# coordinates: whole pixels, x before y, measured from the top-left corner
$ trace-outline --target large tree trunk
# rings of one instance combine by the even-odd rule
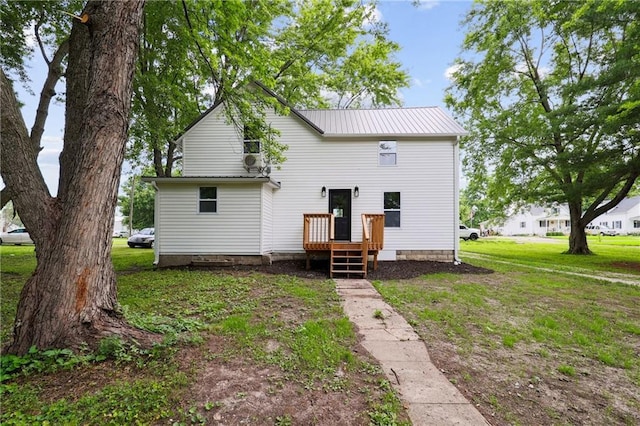
[[[586,223],[582,217],[582,208],[580,202],[570,202],[569,205],[571,225],[571,230],[569,240],[569,247],[568,254],[592,254],[588,247],[585,229]]]
[[[133,75],[144,1],[137,0],[128,2],[107,2],[89,1],[82,12],[90,17],[87,24],[75,21],[69,41],[69,62],[67,70],[67,96],[64,147],[60,160],[61,172],[58,199],[50,197],[36,163],[33,147],[24,159],[20,170],[3,162],[3,169],[8,166],[12,171],[3,170],[3,178],[14,193],[14,201],[36,245],[37,268],[23,289],[18,307],[14,329],[14,340],[7,350],[12,353],[23,354],[33,345],[39,348],[72,347],[84,342],[94,345],[100,338],[114,334],[149,342],[147,334],[128,326],[117,310],[116,279],[111,260],[111,236],[121,169],[127,135]],[[3,149],[14,144],[15,150],[27,148],[28,140],[18,124],[14,140],[4,141],[5,132],[3,128]],[[6,80],[3,73],[3,126],[5,122],[5,92]],[[19,112],[14,96],[12,114]]]

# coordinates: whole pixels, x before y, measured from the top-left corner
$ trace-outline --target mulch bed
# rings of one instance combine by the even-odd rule
[[[494,271],[464,263],[457,265],[451,262],[423,261],[379,261],[377,270],[373,271],[370,263],[366,279],[371,280],[392,280],[409,279],[428,274],[441,273],[474,274],[488,274]],[[311,270],[306,270],[304,260],[290,260],[286,261],[275,261],[271,265],[249,266],[240,265],[216,267],[198,267],[194,269],[238,271],[252,271],[273,274],[283,274],[305,278],[320,279],[329,278],[329,265],[327,260],[315,260],[311,262]]]

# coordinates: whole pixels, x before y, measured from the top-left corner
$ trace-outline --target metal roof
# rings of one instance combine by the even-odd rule
[[[298,112],[324,131],[325,136],[422,136],[462,136],[468,134],[464,129],[439,107],[410,107],[406,108],[366,109],[310,110],[298,110]]]

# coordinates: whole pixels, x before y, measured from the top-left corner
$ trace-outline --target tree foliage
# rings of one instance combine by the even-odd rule
[[[503,208],[518,202],[552,203],[565,201],[570,207],[572,224],[570,247],[571,253],[589,253],[583,229],[590,221],[618,204],[633,187],[640,172],[640,85],[640,29],[637,3],[615,0],[589,0],[584,2],[539,0],[527,2],[482,1],[475,4],[464,22],[468,31],[463,45],[464,53],[458,60],[453,85],[448,89],[447,102],[471,132],[462,142],[465,172],[471,181],[487,181],[492,200]]]
[[[118,198],[120,211],[123,215],[123,222],[128,227],[130,222],[132,225],[132,229],[141,229],[154,226],[155,198],[155,191],[150,185],[141,181],[138,176],[132,175],[127,180],[122,186],[122,194]],[[131,204],[133,200],[133,213],[131,216]]]
[[[264,124],[264,112],[272,107],[286,114],[286,108],[260,90],[246,90],[252,82],[259,81],[296,107],[355,107],[399,104],[397,89],[408,86],[408,77],[394,57],[400,46],[386,38],[387,30],[384,24],[374,20],[375,3],[364,4],[357,0],[317,0],[301,2],[288,1],[230,0],[226,1],[192,1],[150,2],[146,8],[142,48],[136,77],[130,152],[129,157],[142,163],[152,163],[157,176],[170,176],[180,155],[173,141],[182,130],[209,106],[224,102],[228,120],[241,132],[247,123],[262,141],[267,160],[275,165],[285,161],[285,147],[277,142],[277,132]]]

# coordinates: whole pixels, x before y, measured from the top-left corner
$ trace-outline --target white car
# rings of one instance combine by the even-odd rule
[[[585,232],[590,235],[599,235],[597,234],[604,236],[604,235],[613,236],[618,235],[618,231],[607,226],[603,225],[587,225],[585,228]]]
[[[29,234],[25,228],[19,228],[14,230],[0,234],[0,244],[13,244],[17,245],[26,244],[34,244]]]
[[[463,239],[464,240],[477,240],[480,236],[481,234],[479,229],[473,228],[469,228],[464,225],[460,225],[459,228],[459,237]]]
[[[152,248],[154,243],[155,238],[154,233],[154,228],[144,228],[139,232],[133,235],[128,239],[128,243],[129,247],[133,248],[137,246]]]

